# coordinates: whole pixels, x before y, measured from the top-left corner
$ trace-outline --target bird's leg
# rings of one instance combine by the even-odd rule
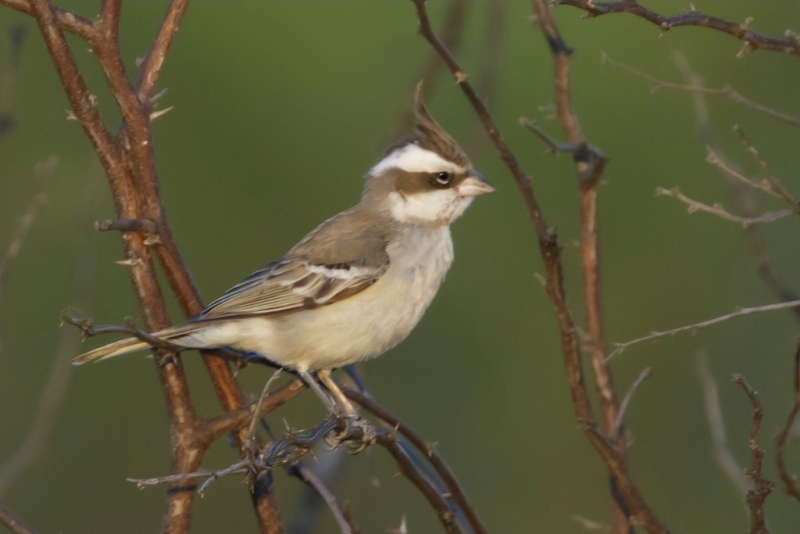
[[[325,369],[317,371],[317,376],[334,397],[339,407],[343,410],[347,417],[358,417],[358,413],[335,382],[330,377],[331,372],[330,369]]]
[[[325,385],[336,400],[339,408],[344,411],[346,415],[344,421],[346,425],[343,430],[331,434],[326,441],[332,448],[338,447],[341,443],[345,443],[352,454],[360,452],[375,441],[375,432],[371,423],[359,416],[357,411],[345,396],[339,387],[332,379],[330,368],[316,371],[320,381]],[[356,438],[347,438],[354,434],[354,429],[360,430],[360,436]]]
[[[298,373],[310,388],[311,387],[321,400],[331,414],[337,417],[341,417],[342,415],[341,410],[335,401],[326,393],[323,390],[313,375],[306,370],[302,369],[297,369]]]

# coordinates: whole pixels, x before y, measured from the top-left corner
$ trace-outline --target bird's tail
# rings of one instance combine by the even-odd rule
[[[80,365],[89,362],[94,362],[145,349],[150,346],[147,342],[131,337],[114,342],[83,354],[71,360],[73,365]],[[179,338],[203,328],[204,324],[189,324],[169,328],[150,334],[157,339],[173,343],[180,347]]]

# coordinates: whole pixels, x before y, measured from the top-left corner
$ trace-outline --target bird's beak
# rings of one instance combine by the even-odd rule
[[[456,187],[458,195],[464,197],[472,197],[492,192],[496,190],[481,174],[473,170],[470,175],[459,184]]]

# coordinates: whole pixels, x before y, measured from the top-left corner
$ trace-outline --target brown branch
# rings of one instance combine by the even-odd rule
[[[741,54],[751,50],[760,50],[775,51],[800,56],[800,41],[796,35],[787,30],[787,35],[785,39],[770,38],[750,30],[748,25],[753,21],[750,17],[743,23],[733,22],[692,10],[692,11],[672,16],[663,16],[640,5],[634,0],[626,0],[615,2],[597,2],[593,0],[553,0],[554,5],[567,5],[584,10],[587,17],[595,17],[612,13],[628,13],[644,19],[658,26],[663,33],[673,28],[684,26],[698,26],[705,27],[729,34],[745,43]]]
[[[600,273],[600,251],[598,229],[597,198],[597,186],[604,170],[607,160],[600,150],[589,146],[572,109],[569,76],[569,61],[573,52],[565,43],[545,0],[533,0],[533,7],[537,22],[549,46],[554,64],[556,114],[562,126],[567,142],[578,147],[573,156],[577,172],[580,201],[581,236],[581,261],[588,332],[591,343],[590,349],[596,384],[599,392],[605,432],[615,444],[618,455],[617,461],[624,467],[626,450],[622,424],[622,412],[614,384],[613,375],[606,359],[606,344],[603,321]],[[621,534],[629,533],[632,529],[629,516],[634,503],[618,502],[617,480],[612,476],[611,481],[614,515],[613,523],[615,531]],[[652,519],[659,522],[651,513]]]
[[[47,0],[31,0],[30,5],[32,13],[36,18],[49,53],[53,61],[74,113],[92,142],[109,179],[119,219],[138,219],[142,217],[137,196],[116,141],[105,128],[97,110],[95,99],[89,92],[84,79],[80,74],[58,23],[57,13]],[[199,465],[203,450],[202,445],[195,440],[193,431],[197,418],[190,400],[185,376],[179,358],[158,354],[156,360],[157,369],[168,411],[172,435],[172,473],[194,471]],[[127,234],[129,238],[123,241],[135,291],[147,329],[154,332],[170,325],[165,304],[146,245],[138,234]],[[164,533],[188,533],[191,517],[191,508],[194,492],[174,484],[167,496],[167,509],[164,521]],[[89,38],[96,42],[97,33],[93,31]]]
[[[36,532],[24,523],[22,520],[0,503],[0,523],[6,526],[12,534],[36,534]]]
[[[787,419],[784,427],[776,439],[777,445],[776,458],[779,475],[784,484],[784,488],[787,494],[800,501],[800,491],[797,486],[797,476],[789,473],[786,466],[784,457],[785,451],[785,444],[794,423],[800,410],[800,340],[798,340],[797,348],[795,352],[793,377],[794,397],[792,408]]]
[[[436,451],[434,445],[425,441],[418,433],[400,420],[370,396],[350,388],[342,388],[343,393],[349,398],[357,403],[370,413],[384,421],[389,427],[395,429],[425,456],[431,464],[437,474],[444,483],[450,495],[461,509],[474,532],[478,534],[483,534],[487,532],[452,471]]]
[[[153,45],[141,65],[138,81],[136,85],[138,99],[143,103],[147,103],[150,99],[173,38],[178,31],[183,17],[188,6],[188,0],[171,0],[165,19],[162,24]]]
[[[94,23],[90,20],[75,14],[68,10],[56,7],[52,7],[56,23],[60,29],[76,35],[86,40],[95,33]],[[30,16],[35,16],[35,12],[31,0],[0,0],[0,6],[5,6]]]
[[[220,437],[228,433],[238,434],[249,425],[253,418],[257,403],[257,401],[236,409],[230,410],[219,416],[208,420],[204,427],[203,442],[211,443]],[[306,385],[300,379],[295,379],[270,394],[263,400],[258,416],[263,416],[273,411],[293,398],[306,389]]]
[[[768,212],[756,217],[743,217],[732,214],[727,211],[719,204],[715,204],[711,206],[696,201],[682,194],[678,187],[669,190],[664,188],[658,187],[656,190],[656,196],[668,196],[676,199],[688,205],[688,213],[691,214],[700,211],[715,215],[721,218],[741,225],[745,230],[753,225],[769,223],[798,213],[793,209],[788,209],[775,212]]]
[[[290,467],[289,472],[304,482],[316,492],[328,506],[342,534],[355,534],[351,522],[344,513],[335,496],[325,485],[321,479],[317,476],[307,467],[300,462]]]
[[[633,67],[609,57],[606,53],[602,51],[601,62],[606,63],[632,73],[652,83],[651,93],[661,89],[668,89],[684,91],[691,93],[725,97],[739,104],[756,110],[796,127],[800,127],[800,119],[777,111],[746,98],[728,84],[718,89],[705,87],[700,84],[681,84],[664,81]]]
[[[421,471],[417,468],[412,458],[406,451],[399,442],[395,431],[378,431],[375,436],[376,443],[384,447],[397,462],[400,473],[407,477],[420,491],[435,511],[446,533],[451,534],[459,534],[460,530],[456,522],[456,516],[446,497],[438,492],[433,482],[427,479]]]
[[[563,353],[570,389],[577,418],[588,438],[610,470],[617,482],[619,491],[629,505],[632,516],[650,532],[668,533],[647,507],[637,489],[629,479],[624,463],[614,445],[605,435],[596,423],[585,387],[577,332],[567,303],[559,247],[555,231],[549,228],[540,208],[529,179],[522,171],[515,157],[502,138],[483,101],[479,98],[455,59],[432,31],[424,0],[414,0],[419,22],[419,32],[441,56],[453,74],[459,86],[476,112],[502,159],[510,171],[523,197],[536,230],[541,255],[545,266],[546,291],[553,303],[562,340]]]
[[[751,534],[770,534],[765,524],[763,506],[765,500],[775,484],[762,478],[762,464],[764,452],[758,445],[757,440],[763,414],[763,408],[756,392],[747,383],[742,375],[734,374],[733,379],[743,389],[750,399],[753,410],[749,445],[751,452],[751,465],[745,472],[746,476],[753,481],[754,489],[748,491],[746,498],[751,513]]]

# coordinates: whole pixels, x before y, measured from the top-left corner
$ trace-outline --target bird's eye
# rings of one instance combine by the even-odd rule
[[[440,172],[436,174],[436,182],[441,185],[446,185],[451,181],[452,177],[451,173],[445,172]]]

